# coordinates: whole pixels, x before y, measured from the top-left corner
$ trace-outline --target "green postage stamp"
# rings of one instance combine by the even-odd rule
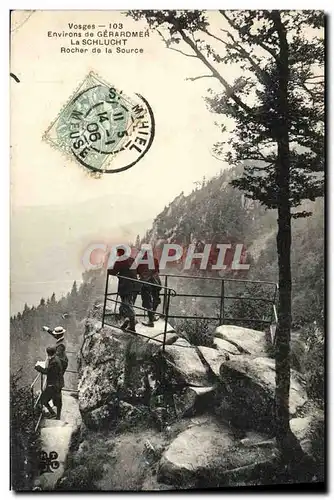
[[[45,133],[44,138],[52,145],[90,170],[103,173],[113,173],[125,170],[136,164],[148,151],[153,141],[155,129],[153,112],[145,98],[138,94],[131,98],[104,81],[91,71]]]

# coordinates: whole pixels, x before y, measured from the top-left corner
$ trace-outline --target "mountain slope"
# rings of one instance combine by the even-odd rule
[[[150,230],[146,233],[144,241],[158,246],[165,242],[186,245],[199,241],[203,243],[243,243],[247,251],[247,262],[251,263],[248,273],[243,272],[241,277],[230,272],[224,274],[228,278],[242,277],[248,279],[257,279],[277,282],[278,276],[276,244],[277,216],[275,211],[266,209],[257,202],[246,199],[242,192],[230,186],[230,180],[240,175],[242,166],[225,171],[207,182],[203,182],[201,187],[187,196],[182,193],[177,197],[156,217]],[[302,209],[314,212],[311,217],[292,220],[292,250],[291,254],[292,266],[293,319],[296,325],[310,322],[322,316],[324,299],[324,200],[319,198],[314,202],[304,201]],[[208,276],[213,275],[209,272],[202,272]],[[203,281],[200,287],[204,288]],[[214,287],[211,281],[210,287]]]

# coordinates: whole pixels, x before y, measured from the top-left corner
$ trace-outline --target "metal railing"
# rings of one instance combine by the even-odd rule
[[[40,402],[43,390],[45,389],[46,382],[46,378],[44,378],[44,374],[38,373],[32,383],[30,387],[31,397],[31,403],[33,419],[34,431],[36,432],[41,422],[42,416],[43,416],[42,409],[40,406]],[[35,391],[35,387],[38,382],[40,383],[40,393],[37,395]]]
[[[43,415],[41,400],[42,394],[46,386],[46,375],[40,372],[39,371],[30,386],[31,400],[31,404],[33,419],[33,423],[35,432],[37,431],[40,425]],[[61,391],[68,392],[77,392],[77,389],[73,389],[64,387]],[[66,369],[64,376],[68,373],[77,374],[77,370]],[[66,351],[66,354],[77,354],[76,352],[70,351]],[[39,385],[39,389],[35,388]],[[39,393],[36,393],[38,389]]]
[[[188,314],[183,315],[170,313],[168,318],[193,320],[202,319],[210,321],[217,321],[219,325],[223,325],[226,321],[230,322],[259,323],[263,325],[271,325],[277,323],[276,305],[278,286],[277,282],[255,280],[235,279],[230,279],[214,277],[210,277],[187,275],[160,274],[161,277],[164,277],[164,286],[168,287],[168,279],[204,280],[219,283],[219,294],[176,293],[176,297],[185,297],[198,298],[215,299],[219,299],[219,313],[213,316],[198,315],[192,316]],[[269,319],[261,318],[263,319],[245,317],[243,318],[226,316],[226,306],[225,302],[229,300],[261,302],[271,304],[271,313]],[[245,296],[241,295],[230,295],[226,294],[226,286],[230,283],[234,284],[241,283],[247,285],[254,285],[269,286],[273,288],[273,292],[270,298]]]
[[[186,275],[160,274],[160,278],[164,278],[164,284],[160,286],[149,282],[127,277],[119,277],[128,281],[160,288],[160,296],[162,296],[162,312],[157,313],[165,320],[164,336],[163,341],[155,340],[163,344],[163,350],[165,350],[166,335],[168,326],[168,321],[172,319],[203,320],[214,321],[221,325],[227,322],[260,324],[270,329],[272,342],[274,342],[277,320],[276,303],[278,287],[277,282],[254,280],[236,279],[232,279]],[[213,316],[203,315],[175,314],[170,310],[171,304],[171,298],[184,297],[214,299],[219,299],[219,312]],[[226,317],[226,306],[225,301],[232,300],[261,302],[270,305],[270,315],[260,318],[254,318]],[[179,293],[169,286],[168,279],[206,280],[210,280],[218,284],[219,290],[219,294],[197,293]],[[103,310],[102,319],[102,326],[107,325],[118,328],[120,326],[114,323],[107,322],[107,318],[117,316],[117,305],[121,304],[117,292],[109,292],[109,277],[114,275],[107,273]],[[263,297],[236,295],[232,295],[226,294],[226,288],[229,283],[237,284],[269,286],[274,289],[270,297]],[[155,312],[133,304],[134,311],[140,311],[137,317],[143,317],[147,311]],[[114,302],[114,307],[113,311],[107,309],[108,302]],[[129,331],[135,335],[139,335],[145,338],[151,339],[152,338],[140,333]]]
[[[166,342],[166,337],[169,319],[182,319],[192,320],[205,319],[214,321],[218,321],[219,326],[227,321],[256,321],[266,325],[269,324],[271,329],[273,321],[277,322],[277,317],[275,304],[278,287],[276,283],[272,282],[244,280],[237,280],[185,275],[176,275],[160,274],[164,279],[164,284],[160,286],[152,283],[132,278],[120,276],[120,279],[125,279],[135,283],[145,284],[154,287],[159,287],[160,291],[159,295],[163,297],[162,304],[162,312],[157,313],[164,319],[164,329],[162,341],[139,332],[131,331],[126,330],[131,334],[152,340],[155,342],[162,344],[162,353],[164,357]],[[219,314],[212,316],[198,316],[174,314],[170,311],[171,299],[177,297],[189,297],[193,298],[197,297],[209,299],[219,299]],[[226,318],[225,300],[261,300],[272,305],[270,319],[253,320],[255,318]],[[174,288],[168,287],[168,280],[173,278],[182,279],[201,279],[218,281],[220,294],[211,294],[177,293]],[[225,294],[227,282],[267,285],[274,286],[274,295],[270,298],[246,297],[238,295],[232,296]],[[117,305],[121,305],[122,301],[118,301],[118,292],[109,292],[109,278],[112,274],[107,272],[102,319],[102,326],[107,325],[118,328],[121,326],[112,322],[108,319],[117,316]],[[160,369],[160,385],[162,390],[162,394],[166,399],[164,404],[168,405],[168,390],[166,390],[168,383],[166,371],[166,363],[162,363]],[[135,311],[142,311],[136,316],[144,316],[147,309],[139,306],[134,303],[132,306]],[[180,347],[198,349],[193,345],[184,345],[180,344]],[[107,306],[109,302],[114,304],[113,310],[107,310]]]

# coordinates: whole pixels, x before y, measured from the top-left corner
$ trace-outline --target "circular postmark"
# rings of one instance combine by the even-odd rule
[[[153,141],[155,129],[154,118],[152,110],[145,98],[138,94],[131,98],[115,88],[103,82],[90,74],[89,78],[64,108],[56,121],[46,133],[48,139],[60,149],[73,157],[82,165],[91,170],[106,173],[114,173],[123,171],[133,166],[147,153]]]

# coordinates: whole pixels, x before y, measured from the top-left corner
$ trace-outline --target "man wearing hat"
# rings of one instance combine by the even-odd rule
[[[64,335],[66,332],[66,331],[63,327],[59,326],[53,329],[53,330],[50,328],[46,326],[43,326],[43,330],[52,335],[54,339],[55,339],[57,344],[63,341],[64,339]]]
[[[48,359],[45,368],[36,363],[35,369],[39,372],[45,374],[47,377],[46,386],[41,396],[41,402],[48,410],[51,418],[55,418],[60,421],[62,405],[62,395],[61,391],[64,386],[64,380],[62,364],[56,353],[56,347],[52,346],[46,348]],[[57,409],[57,413],[54,412],[49,403],[52,398],[53,402]]]
[[[155,313],[158,306],[161,302],[160,296],[161,286],[161,281],[159,275],[159,264],[158,260],[154,257],[154,269],[150,269],[147,264],[140,264],[137,269],[141,281],[142,279],[143,283],[141,290],[142,303],[142,307],[146,309],[148,314],[148,322],[142,324],[146,326],[154,327],[154,323],[157,319]]]
[[[108,275],[118,276],[118,295],[120,296],[121,302],[119,312],[120,316],[126,319],[120,328],[125,331],[130,331],[135,333],[136,317],[134,307],[137,296],[141,288],[141,284],[138,282],[136,270],[132,269],[132,265],[134,261],[133,257],[129,257],[122,261],[116,261],[113,268],[108,268]],[[117,248],[117,256],[122,256],[125,252],[123,248]]]

